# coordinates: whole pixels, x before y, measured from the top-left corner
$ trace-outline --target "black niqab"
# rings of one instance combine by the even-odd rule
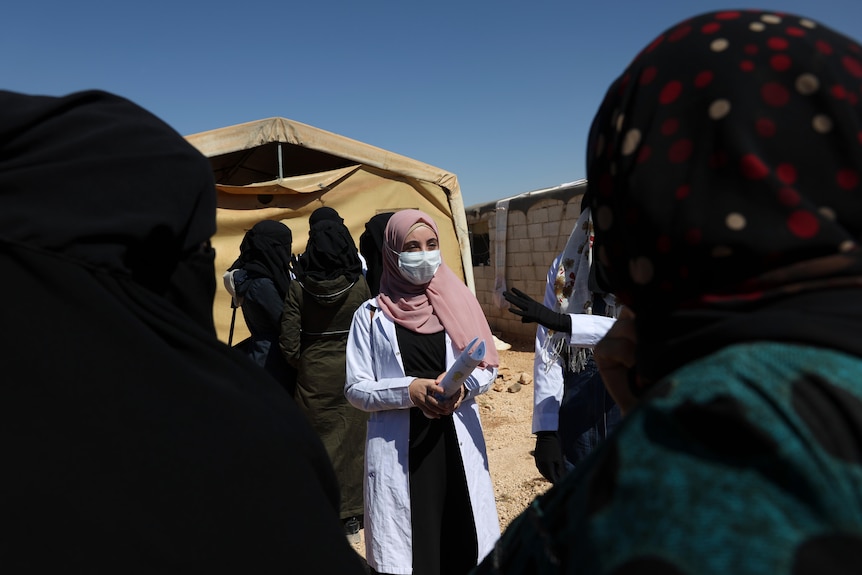
[[[361,274],[362,269],[357,249],[348,229],[341,223],[331,219],[323,219],[311,226],[306,250],[298,259],[295,266],[296,278],[302,281],[306,276],[319,281],[345,276],[353,283]]]
[[[327,206],[323,206],[314,210],[309,217],[309,227],[313,227],[320,222],[328,220],[337,222],[338,223],[343,223],[343,219],[335,209]]]
[[[228,270],[243,269],[259,277],[266,277],[272,279],[282,298],[286,296],[288,286],[291,280],[290,273],[292,242],[292,232],[286,225],[280,222],[269,220],[264,220],[254,225],[245,235],[240,246],[240,256],[231,266]]]
[[[383,247],[383,233],[388,222],[394,212],[387,212],[374,215],[365,225],[365,230],[359,238],[359,251],[365,259],[367,267],[366,280],[372,294],[376,296],[379,292],[380,278],[383,267],[382,251]]]

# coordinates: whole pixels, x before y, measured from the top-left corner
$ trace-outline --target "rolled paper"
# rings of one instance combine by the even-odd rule
[[[484,358],[486,349],[484,340],[480,341],[477,336],[467,345],[440,382],[440,386],[444,389],[444,397],[448,398],[457,393],[463,383],[466,379]]]

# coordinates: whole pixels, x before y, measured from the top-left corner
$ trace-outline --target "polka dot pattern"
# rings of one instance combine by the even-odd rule
[[[763,102],[770,106],[779,107],[786,105],[789,101],[790,97],[790,92],[784,85],[774,82],[764,84],[761,90],[761,94]]]
[[[768,138],[774,136],[776,131],[776,127],[774,123],[770,119],[766,118],[760,118],[756,120],[755,127],[757,133],[760,137],[764,138]]]
[[[850,191],[856,189],[859,185],[859,173],[853,169],[843,169],[838,172],[836,179],[838,186],[842,189]]]
[[[640,132],[637,130],[630,130],[627,134],[623,142],[623,146],[621,152],[625,156],[629,155],[633,153],[637,150],[638,145],[640,141]]]
[[[689,160],[692,151],[693,145],[692,141],[684,138],[673,143],[670,148],[668,158],[671,163],[676,164],[680,164]]]
[[[819,219],[813,214],[803,210],[798,210],[791,213],[788,218],[787,225],[789,231],[795,236],[802,239],[813,238],[819,230]]]
[[[594,120],[588,156],[588,196],[597,219],[595,248],[606,255],[599,262],[599,281],[637,311],[639,300],[648,298],[668,311],[681,303],[709,306],[769,296],[824,272],[823,266],[797,266],[785,276],[788,285],[758,285],[765,272],[798,263],[799,259],[850,253],[862,260],[852,247],[862,239],[862,51],[858,43],[812,20],[791,14],[747,10],[711,12],[688,20],[664,32],[634,60],[611,89]]]
[[[795,87],[799,94],[806,96],[811,95],[817,92],[819,88],[819,82],[818,77],[812,74],[806,73],[798,77],[795,83]]]
[[[708,113],[710,118],[714,120],[720,120],[729,114],[731,109],[731,105],[729,101],[725,99],[720,99],[715,101],[710,105]]]
[[[712,51],[717,52],[722,52],[728,48],[729,42],[723,38],[719,38],[710,43],[710,47]]]
[[[710,71],[706,70],[706,71],[701,72],[695,77],[694,84],[696,88],[703,88],[709,85],[712,81],[714,74]]]
[[[666,105],[673,103],[678,98],[682,91],[682,84],[678,81],[672,81],[665,86],[660,95],[659,100],[660,103]]]
[[[830,132],[833,126],[831,118],[827,115],[823,114],[818,114],[813,117],[812,122],[812,126],[815,132],[822,134],[826,134]]]
[[[745,216],[739,213],[732,213],[727,216],[726,221],[726,226],[731,230],[736,231],[740,231],[745,229],[746,225],[746,221]]]

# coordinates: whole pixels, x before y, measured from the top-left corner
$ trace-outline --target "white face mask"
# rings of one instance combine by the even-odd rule
[[[431,251],[399,252],[399,270],[402,276],[408,281],[415,285],[421,285],[429,283],[439,267],[441,263],[441,254],[439,250]]]

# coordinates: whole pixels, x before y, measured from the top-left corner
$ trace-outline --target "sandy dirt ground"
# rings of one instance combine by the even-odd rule
[[[500,350],[500,366],[496,383],[489,392],[477,398],[486,439],[490,470],[494,486],[498,513],[502,530],[529,505],[536,496],[545,492],[552,485],[540,475],[535,466],[532,454],[536,438],[531,432],[532,404],[532,375],[533,353],[531,346],[516,344],[509,350]],[[363,532],[352,543],[359,554],[365,556]]]
[[[536,469],[532,453],[535,443],[535,437],[531,432],[533,387],[532,383],[533,351],[507,351],[500,351],[500,366],[497,381],[491,391],[477,398],[480,410],[487,445],[490,469],[494,485],[498,512],[502,530],[538,496],[552,486]]]

